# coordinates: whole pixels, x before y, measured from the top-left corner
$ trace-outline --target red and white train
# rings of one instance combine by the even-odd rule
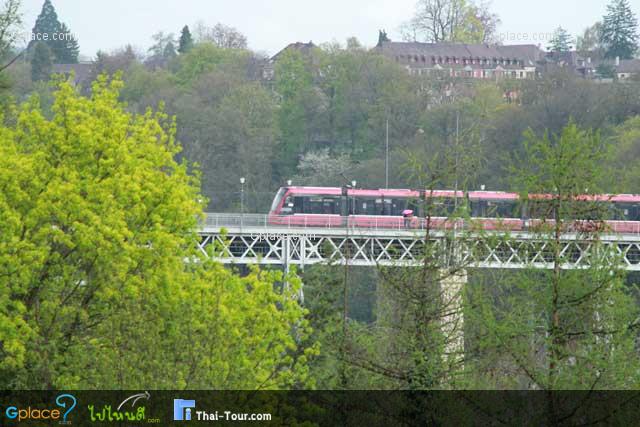
[[[280,188],[273,201],[269,215],[269,224],[276,225],[315,227],[339,227],[347,224],[351,227],[374,228],[419,228],[423,222],[425,201],[429,200],[431,208],[431,227],[451,227],[451,222],[447,220],[458,206],[466,206],[471,217],[485,229],[525,230],[536,217],[532,209],[527,209],[527,203],[519,203],[519,195],[515,193],[488,191],[424,191],[393,189],[376,190],[332,187],[299,187],[292,186]],[[606,223],[608,230],[618,233],[640,233],[640,195],[622,195],[582,196],[584,200],[605,203],[609,213]],[[552,197],[547,195],[538,195],[538,200]],[[587,220],[590,218],[576,218],[576,220]]]

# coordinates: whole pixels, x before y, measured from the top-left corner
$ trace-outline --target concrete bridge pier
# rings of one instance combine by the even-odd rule
[[[445,315],[442,320],[442,332],[444,333],[446,341],[445,348],[445,356],[449,364],[454,365],[461,361],[464,357],[464,327],[463,296],[464,288],[468,280],[467,272],[464,268],[457,271],[441,270],[442,278],[440,282],[441,289],[442,305]]]

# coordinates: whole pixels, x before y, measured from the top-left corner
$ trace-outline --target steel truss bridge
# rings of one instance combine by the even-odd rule
[[[417,228],[407,229],[399,222],[397,228],[382,228],[373,223],[368,228],[354,227],[325,227],[288,224],[269,225],[267,215],[241,214],[207,214],[199,229],[200,240],[199,249],[224,264],[247,264],[280,265],[287,269],[292,265],[302,266],[316,264],[347,264],[355,266],[420,266],[427,245],[424,223]],[[528,268],[551,268],[552,244],[544,241],[534,234],[527,232],[513,232],[508,234],[503,232],[461,233],[459,238],[453,238],[452,231],[431,230],[428,238],[431,250],[441,257],[440,264],[445,268],[455,259],[457,265],[463,265],[467,268],[517,269]],[[562,268],[579,269],[588,267],[590,259],[596,250],[609,249],[607,253],[618,257],[624,268],[630,271],[640,271],[640,233],[635,234],[607,234],[598,236],[600,244],[587,240],[582,240],[578,234],[563,234],[560,251],[566,261]]]

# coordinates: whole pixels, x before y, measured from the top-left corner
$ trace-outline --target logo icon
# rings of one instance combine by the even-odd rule
[[[63,415],[63,423],[66,423],[68,414],[74,409],[77,403],[76,399],[73,395],[69,394],[62,394],[56,397],[56,404],[66,410]],[[65,402],[64,400],[69,400],[69,402]]]
[[[190,410],[195,407],[195,400],[174,399],[174,421],[180,421],[191,420],[192,411]]]
[[[148,391],[143,392],[145,393],[141,393],[130,396],[127,398],[122,402],[120,404],[117,408],[118,411],[120,411],[123,405],[128,401],[132,399],[133,399],[132,403],[131,404],[132,407],[135,407],[136,402],[140,399],[144,399],[149,400],[151,396],[150,395]]]
[[[161,421],[157,418],[147,418],[146,409],[144,405],[137,406],[137,402],[141,400],[150,400],[151,396],[148,391],[132,395],[123,400],[114,410],[111,404],[102,405],[102,408],[92,404],[86,406],[89,411],[90,418],[92,422],[110,422],[117,421],[138,422],[157,423]]]
[[[58,420],[62,419],[58,424],[71,424],[71,422],[67,421],[67,417],[72,410],[77,406],[77,399],[72,394],[62,394],[57,396],[55,402],[57,406],[63,408],[64,412],[63,414],[61,410],[54,407],[48,407],[42,408],[29,405],[27,407],[21,406],[7,406],[5,412],[6,417],[10,420],[16,420],[20,422],[27,420],[37,420],[41,421]]]

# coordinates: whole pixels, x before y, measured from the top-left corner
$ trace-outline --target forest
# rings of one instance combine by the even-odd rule
[[[617,255],[601,244],[599,226],[574,238],[598,246],[586,270],[561,269],[569,255],[561,251],[559,238],[588,207],[590,221],[602,222],[607,214],[601,205],[575,202],[581,194],[640,193],[640,79],[586,79],[563,67],[530,79],[470,79],[441,74],[414,74],[355,38],[301,49],[286,49],[271,59],[248,48],[246,37],[230,26],[201,24],[195,29],[179,25],[180,36],[159,32],[147,52],[128,45],[111,52],[97,52],[89,76],[54,74],[53,63],[78,61],[78,45],[49,46],[39,43],[21,55],[7,44],[3,58],[11,64],[1,71],[0,198],[0,378],[1,388],[310,389],[635,389],[640,385],[640,355],[637,346],[640,309],[634,274],[627,274]],[[480,270],[462,262],[442,268],[440,247],[426,245],[419,268],[321,265],[285,274],[274,268],[225,268],[196,251],[198,220],[204,212],[239,212],[242,177],[245,213],[267,213],[276,191],[290,179],[294,185],[342,186],[355,180],[360,188],[384,188],[387,139],[390,188],[489,190],[556,194],[540,217],[548,220],[535,232],[549,247],[550,270]],[[446,286],[463,274],[467,283],[451,296]],[[53,19],[51,2],[46,0],[40,20]],[[469,219],[463,206],[451,216]],[[6,2],[5,17],[15,13]]]

